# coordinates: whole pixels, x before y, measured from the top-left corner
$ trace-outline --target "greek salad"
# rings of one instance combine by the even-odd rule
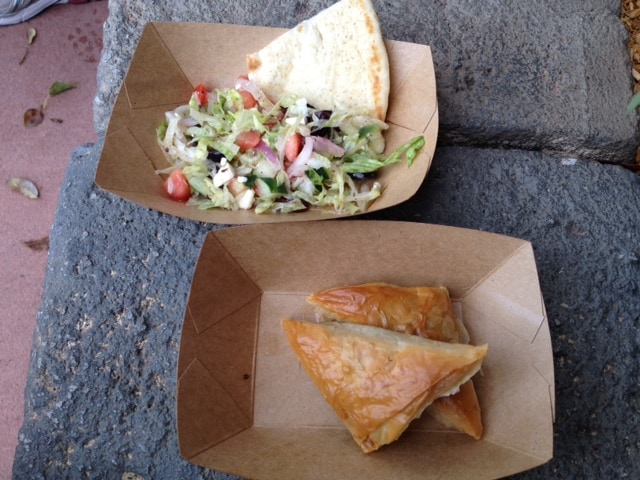
[[[412,139],[388,156],[383,156],[385,123],[374,118],[347,112],[321,110],[309,105],[303,97],[285,96],[274,103],[250,80],[241,76],[233,88],[223,88],[210,91],[201,84],[194,89],[188,103],[165,113],[166,118],[157,129],[158,142],[171,166],[156,173],[168,175],[163,185],[170,198],[206,209],[213,208],[253,210],[257,213],[287,213],[306,209],[314,205],[345,215],[366,211],[369,204],[380,196],[382,187],[375,177],[376,170],[405,159],[410,166],[425,143],[422,135]]]

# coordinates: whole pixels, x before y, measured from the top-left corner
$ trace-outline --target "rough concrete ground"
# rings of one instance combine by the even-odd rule
[[[640,178],[620,167],[592,161],[592,153],[619,160],[637,145],[632,119],[621,115],[631,94],[625,43],[621,39],[613,2],[556,2],[551,6],[516,1],[498,9],[499,2],[459,2],[375,2],[387,36],[432,44],[436,63],[443,135],[427,179],[416,196],[403,205],[364,218],[404,220],[466,227],[515,236],[532,241],[551,330],[555,363],[557,408],[554,460],[515,477],[526,479],[571,478],[636,478],[640,472],[640,408],[638,404],[640,350]],[[191,275],[204,234],[217,226],[181,220],[136,206],[97,189],[92,181],[102,144],[77,148],[69,165],[51,237],[51,248],[41,310],[38,316],[26,401],[25,419],[14,464],[14,478],[119,478],[128,471],[144,478],[229,478],[187,463],[178,454],[175,426],[175,376],[180,328]],[[260,9],[249,10],[245,2],[216,2],[216,9],[202,9],[203,1],[182,5],[161,1],[152,6],[140,2],[111,0],[96,105],[96,129],[103,136],[110,107],[145,21],[173,19],[288,25],[331,2],[268,2]],[[459,87],[452,58],[457,57],[475,73],[482,67],[469,58],[495,51],[494,68],[504,72],[503,83],[474,80],[471,93]],[[531,71],[531,85],[546,75],[557,79],[558,93],[542,89],[513,92],[513,83],[523,71]],[[507,47],[509,27],[521,39],[520,48]],[[529,54],[542,51],[542,43],[555,52],[547,61]],[[574,44],[570,54],[556,48],[551,40]],[[504,135],[513,149],[494,149]],[[467,27],[453,28],[463,15]],[[511,132],[524,132],[520,141]],[[598,61],[602,70],[592,71]]]
[[[14,465],[14,478],[118,478],[124,472],[135,472],[143,478],[224,478],[181,460],[177,448],[174,409],[178,342],[191,274],[205,233],[216,227],[177,219],[133,205],[94,188],[92,180],[100,146],[77,149],[69,167],[52,236],[42,308],[38,317],[26,400],[27,410]],[[640,470],[638,397],[639,391],[640,233],[637,228],[640,205],[640,178],[621,168],[582,161],[573,163],[531,152],[445,147],[438,150],[431,172],[417,195],[406,204],[370,217],[425,222],[474,228],[520,237],[532,241],[551,330],[555,361],[557,410],[554,459],[550,463],[517,477],[530,479],[567,478],[633,478]]]

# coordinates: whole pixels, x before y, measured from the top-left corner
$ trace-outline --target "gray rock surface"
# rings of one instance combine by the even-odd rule
[[[179,457],[175,426],[175,388],[179,334],[192,272],[204,234],[217,226],[181,220],[134,205],[95,188],[92,181],[100,145],[76,149],[67,173],[53,230],[42,305],[38,316],[29,379],[26,391],[26,416],[15,457],[14,478],[118,478],[125,472],[133,472],[145,479],[175,479],[226,478],[188,463]],[[405,204],[364,218],[405,220],[466,227],[521,237],[533,243],[551,330],[555,362],[557,410],[554,459],[545,465],[516,477],[526,479],[571,478],[635,478],[640,471],[639,359],[640,355],[640,178],[621,168],[582,161],[571,162],[533,152],[444,147],[438,150],[429,177],[416,196]]]
[[[636,115],[627,116],[625,111],[632,94],[631,66],[626,45],[627,34],[619,16],[620,0],[608,0],[537,2],[514,0],[507,4],[498,0],[473,1],[463,0],[404,0],[400,1],[374,1],[385,38],[431,45],[434,60],[440,111],[441,143],[449,145],[518,148],[550,152],[557,155],[621,163],[632,163],[639,140]],[[332,0],[293,1],[265,0],[259,5],[246,0],[208,2],[204,0],[143,2],[132,0],[110,1],[110,15],[105,25],[104,53],[99,69],[99,90],[96,98],[95,121],[98,133],[104,133],[116,94],[145,23],[151,21],[193,21],[289,27],[332,4]]]
[[[16,479],[94,478],[99,479],[120,479],[125,472],[135,473],[146,479],[226,478],[212,473],[200,477],[199,469],[180,459],[177,447],[175,414],[176,370],[182,317],[202,236],[209,227],[150,212],[97,190],[92,184],[99,147],[84,146],[74,152],[63,186],[55,221],[50,237],[50,254],[45,281],[43,302],[37,319],[26,400],[29,404],[26,423],[20,433],[13,474]]]
[[[576,478],[637,478],[640,474],[640,370],[640,178],[621,167],[590,161],[592,155],[609,161],[628,154],[638,140],[630,119],[621,114],[631,93],[623,35],[616,23],[616,1],[508,2],[448,1],[426,2],[375,1],[385,32],[389,37],[432,44],[434,50],[443,133],[429,176],[417,194],[404,204],[362,219],[393,219],[466,227],[514,236],[532,241],[551,330],[555,363],[557,408],[554,460],[515,477],[523,479]],[[197,467],[180,458],[177,446],[175,412],[176,371],[180,330],[191,276],[205,233],[219,226],[177,219],[127,202],[94,187],[93,180],[102,141],[80,147],[73,153],[65,179],[52,232],[42,303],[37,319],[25,402],[25,418],[15,456],[13,479],[87,478],[120,479],[126,474],[144,479],[229,479],[233,477]],[[189,2],[111,0],[95,106],[96,127],[100,139],[105,133],[109,112],[145,21],[154,20],[196,20],[288,26],[327,5],[331,1],[293,2],[265,0],[259,9],[245,1]],[[492,83],[484,75],[488,63],[495,69]],[[497,138],[518,149],[496,149]]]

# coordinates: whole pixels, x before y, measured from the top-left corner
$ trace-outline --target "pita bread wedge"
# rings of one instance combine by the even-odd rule
[[[316,323],[285,319],[282,324],[290,344],[305,370],[328,403],[342,420],[355,440],[364,452],[369,453],[398,439],[412,420],[416,418],[437,398],[455,391],[478,371],[487,352],[487,346],[474,346],[433,341],[421,337],[364,325],[336,322]]]
[[[305,98],[309,104],[319,109],[347,111],[356,114],[365,114],[384,121],[387,112],[390,83],[388,58],[377,15],[370,0],[341,0],[285,33],[260,50],[247,56],[248,77],[256,83],[272,101],[277,101],[283,94],[293,94]]]
[[[407,288],[383,283],[365,284],[332,288],[311,294],[306,300],[317,307],[320,318],[370,325],[421,336],[434,340],[457,343],[469,343],[468,333],[462,322],[457,319],[446,287],[411,287]],[[469,380],[454,394],[436,399],[426,412],[444,426],[456,429],[479,440],[484,432],[480,406],[472,380]]]

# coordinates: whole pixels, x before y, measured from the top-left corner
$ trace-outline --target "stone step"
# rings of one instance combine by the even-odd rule
[[[628,33],[620,19],[620,0],[574,2],[570,0],[547,2],[485,0],[481,2],[458,0],[407,0],[392,2],[374,1],[386,38],[431,45],[436,75],[440,116],[440,140],[443,145],[513,148],[547,152],[559,156],[618,163],[633,163],[640,140],[636,114],[626,115],[626,108],[633,92],[630,61],[627,46]],[[333,0],[320,0],[308,3],[266,0],[257,8],[255,2],[247,0],[221,0],[212,5],[208,0],[142,2],[135,0],[115,0],[110,3],[110,15],[104,30],[104,54],[99,69],[95,121],[99,133],[104,134],[116,95],[144,26],[148,21],[191,21],[291,27],[331,4]]]
[[[176,374],[180,333],[193,270],[205,233],[218,226],[182,220],[132,204],[96,188],[93,179],[101,146],[78,148],[70,159],[54,223],[41,309],[38,314],[25,400],[25,415],[14,462],[14,479],[43,478],[79,478],[88,471],[93,478],[120,478],[126,472],[135,472],[143,478],[232,479],[194,466],[180,457],[177,447],[175,410]],[[637,442],[640,417],[629,413],[637,410],[640,289],[640,178],[620,167],[582,160],[561,159],[536,152],[452,147],[438,149],[430,173],[417,194],[403,205],[363,217],[422,222],[470,228],[515,236],[532,242],[551,332],[555,364],[556,410],[554,458],[547,464],[516,477],[522,479],[575,478],[635,478],[640,470],[640,455]],[[588,455],[589,462],[575,461]]]

